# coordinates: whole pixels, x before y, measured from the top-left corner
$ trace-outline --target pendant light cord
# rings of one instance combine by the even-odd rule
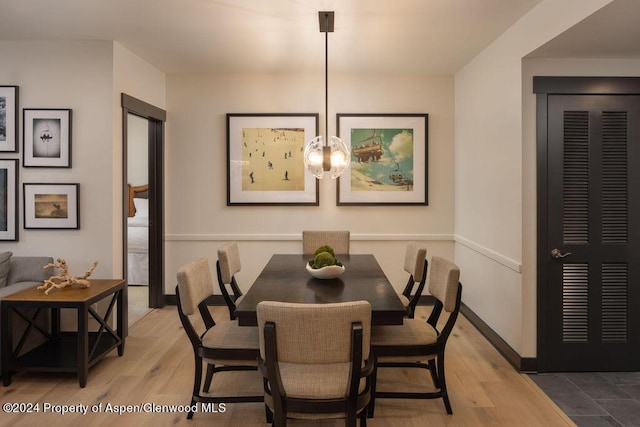
[[[328,28],[329,14],[325,12],[325,17],[326,27],[327,31],[325,31],[325,145],[328,145],[329,140],[328,127],[328,32]]]

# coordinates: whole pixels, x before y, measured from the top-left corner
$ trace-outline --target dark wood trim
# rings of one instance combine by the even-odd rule
[[[164,284],[164,217],[163,213],[164,199],[164,123],[166,119],[166,111],[123,93],[121,93],[121,103],[123,111],[123,247],[123,278],[127,273],[127,234],[126,219],[128,215],[127,144],[128,114],[130,113],[148,120],[149,124],[149,204],[150,225],[149,234],[149,253],[150,261],[149,278],[150,282],[149,291],[149,307],[154,308],[160,308],[165,305]]]
[[[537,146],[537,167],[536,171],[537,191],[536,223],[537,227],[536,245],[537,261],[537,277],[536,281],[537,295],[537,314],[536,318],[537,330],[537,348],[538,368],[542,373],[547,371],[547,351],[546,347],[547,315],[546,304],[547,298],[547,268],[548,228],[547,207],[548,193],[548,167],[547,163],[548,151],[547,136],[548,110],[548,94],[537,94],[536,142]]]
[[[151,118],[165,123],[167,114],[165,110],[159,108],[140,100],[126,94],[122,92],[121,97],[121,106],[126,109],[135,114],[148,119]]]
[[[628,95],[635,94],[640,94],[640,77],[558,77],[536,76],[533,79],[533,92],[537,94],[624,94]]]
[[[521,372],[537,372],[537,363],[536,358],[523,358],[505,341],[475,313],[462,302],[460,311],[470,322],[496,349],[515,369]]]

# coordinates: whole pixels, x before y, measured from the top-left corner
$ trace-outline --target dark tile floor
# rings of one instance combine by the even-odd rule
[[[606,426],[640,426],[640,372],[629,372],[581,373],[546,373],[529,375],[532,379],[579,427]]]

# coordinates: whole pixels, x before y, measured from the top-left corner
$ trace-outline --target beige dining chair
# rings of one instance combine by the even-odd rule
[[[195,365],[194,382],[191,400],[191,408],[198,402],[216,403],[261,402],[265,399],[260,395],[249,396],[233,394],[229,396],[206,396],[201,393],[208,393],[214,373],[221,372],[257,370],[257,361],[259,354],[258,328],[239,326],[237,321],[223,321],[216,323],[210,313],[205,300],[212,295],[214,287],[207,259],[202,258],[181,267],[177,274],[176,294],[179,317],[193,348]],[[199,312],[205,332],[199,333],[189,317]],[[201,390],[202,370],[203,363],[207,363],[206,380]],[[190,411],[187,415],[188,420],[193,417],[194,412]],[[261,379],[256,375],[256,381]]]
[[[328,230],[324,231],[314,230],[302,230],[303,253],[304,255],[313,254],[320,246],[329,245],[334,249],[335,254],[350,254],[350,231],[334,231]]]
[[[451,262],[435,256],[431,258],[428,290],[436,300],[429,318],[425,321],[421,319],[405,319],[402,325],[380,325],[372,328],[371,343],[376,365],[376,371],[373,376],[373,395],[368,414],[373,417],[375,401],[380,398],[425,399],[442,398],[448,414],[452,414],[445,378],[445,346],[456,321],[460,309],[462,286],[459,281],[459,268]],[[429,369],[436,391],[421,392],[380,391],[376,389],[377,370],[384,367],[420,368]],[[437,330],[437,323],[443,310],[449,314],[441,331]]]
[[[404,270],[410,275],[403,291],[399,296],[407,311],[407,317],[414,318],[415,310],[424,289],[427,275],[427,270],[428,262],[426,258],[427,252],[426,246],[410,243],[406,248],[404,262]]]
[[[241,269],[241,264],[239,250],[238,246],[236,242],[229,242],[222,245],[217,251],[218,259],[216,263],[217,276],[219,285],[221,292],[229,311],[230,320],[236,320],[235,310],[242,299],[243,295],[237,283],[235,276]]]
[[[371,396],[370,378],[374,371],[370,353],[371,305],[366,301],[356,301],[340,303],[309,304],[263,301],[258,304],[257,312],[260,346],[259,367],[265,379],[264,390],[265,403],[271,414],[276,427],[286,426],[287,418],[306,419],[322,419],[345,418],[345,426],[355,426],[359,416],[361,426],[366,426],[367,409]]]

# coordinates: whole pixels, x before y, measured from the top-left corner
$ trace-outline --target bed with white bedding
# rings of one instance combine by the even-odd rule
[[[127,219],[128,273],[128,284],[148,286],[149,282],[149,231],[148,200],[146,197],[148,193],[148,186],[144,186],[130,187],[129,192],[130,196],[129,215]]]

